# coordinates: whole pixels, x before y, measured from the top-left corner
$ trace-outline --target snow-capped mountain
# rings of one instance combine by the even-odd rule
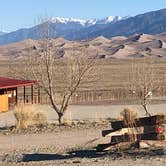
[[[84,26],[86,24],[86,20],[72,18],[68,18],[58,17],[54,17],[56,18],[52,18],[51,22],[54,23],[60,23],[64,24],[73,23],[78,23]]]
[[[71,18],[65,18],[57,17],[53,18],[48,22],[50,27],[49,32],[51,38],[62,37],[69,40],[77,40],[88,39],[100,36],[103,36],[109,38],[115,36],[129,36],[133,34],[139,34],[143,33],[150,34],[156,34],[166,32],[166,9],[160,9],[162,10],[154,11],[150,12],[131,17],[110,16],[102,19],[91,19],[87,20]],[[16,31],[0,35],[0,45],[2,45],[27,39],[40,39],[41,37],[40,33],[41,29],[41,28],[40,24],[33,27],[24,29],[20,29]]]
[[[2,31],[0,31],[0,36],[6,34],[6,32]]]
[[[97,21],[96,24],[105,24],[112,23],[122,20],[122,17],[118,16],[109,16],[105,18]]]
[[[121,17],[117,16],[110,16],[103,19],[91,19],[87,20],[71,18],[56,17],[49,20],[48,21],[49,25],[50,23],[50,37],[54,37],[52,38],[59,37],[63,37],[70,40],[69,34],[72,34],[72,37],[77,38],[77,36],[74,36],[75,33],[87,28],[91,27],[95,27],[97,25],[105,25],[110,23],[114,23],[122,19]],[[0,45],[16,42],[27,39],[37,39],[41,38],[40,34],[39,32],[41,27],[40,24],[30,28],[28,28],[20,29],[16,31],[5,34],[2,34],[0,37]]]
[[[118,21],[123,19],[122,17],[118,16],[108,16],[108,17],[101,19],[91,19],[87,20],[81,19],[70,18],[58,17],[52,18],[51,21],[53,23],[59,23],[63,24],[76,23],[81,25],[85,27],[88,26],[88,27],[91,26],[98,24],[107,24],[109,23]]]

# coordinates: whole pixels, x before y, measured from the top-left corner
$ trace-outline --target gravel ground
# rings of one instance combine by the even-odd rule
[[[107,125],[88,128],[90,127],[81,128],[81,129],[77,127],[73,128],[60,128],[62,129],[55,132],[46,132],[33,134],[29,133],[25,134],[18,134],[0,135],[0,165],[12,166],[19,165],[43,166],[60,165],[65,166],[69,165],[76,166],[86,166],[90,165],[99,166],[107,165],[118,166],[124,165],[125,166],[138,166],[151,165],[166,166],[166,150],[162,149],[146,149],[144,150],[132,149],[124,151],[98,152],[95,149],[98,143],[108,143],[110,138],[101,138],[101,130],[106,129]]]
[[[24,163],[14,164],[15,163],[9,164],[10,163],[4,164],[2,165],[7,166],[15,166],[13,165],[22,166],[26,165],[29,166],[58,166],[56,165],[65,166],[90,166],[88,165],[95,166],[165,166],[166,164],[166,159],[156,158],[151,158],[147,159],[141,158],[143,159],[117,159],[117,160],[101,159],[99,160],[97,159],[89,161],[84,160],[80,161],[81,160],[69,161],[45,161]]]
[[[101,131],[104,129],[109,129],[109,124],[97,125],[93,123],[93,125],[84,125],[84,124],[80,126],[76,124],[74,127],[56,127],[52,130],[48,129],[40,131],[30,132],[12,133],[8,131],[6,132],[0,132],[0,165],[9,166],[21,165],[40,166],[49,166],[54,165],[71,166],[87,166],[91,165],[98,166],[105,166],[109,165],[114,166],[134,166],[145,166],[143,165],[152,166],[166,166],[166,151],[162,149],[153,149],[141,151],[130,150],[126,152],[116,152],[102,153],[96,152],[95,147],[100,143],[106,143],[110,141],[110,138],[101,138]],[[84,120],[106,118],[116,118],[123,109],[123,108],[128,106],[111,106],[71,106],[66,117],[70,116],[71,119]],[[6,113],[0,114],[0,127],[9,126],[15,124],[15,122],[12,111]],[[39,106],[38,109],[44,111],[48,117],[49,121],[52,122],[56,120],[55,113],[47,106]],[[151,108],[151,113],[155,113],[156,109],[159,113],[165,113],[165,105],[152,105]],[[131,107],[137,108],[140,106],[130,106]]]
[[[73,106],[69,106],[68,110],[65,115],[64,118],[67,118],[75,120],[88,120],[95,121],[96,119],[109,118],[117,118],[122,110],[127,107],[132,108],[138,112],[139,116],[143,116],[145,115],[145,111],[143,109],[140,105],[93,105],[89,106],[85,105],[71,105]],[[55,112],[55,111],[52,110],[50,106],[46,105],[36,105],[36,106],[35,110],[39,110],[45,114],[50,122],[56,122],[57,120],[57,116]],[[13,111],[9,111],[9,112],[0,114],[0,127],[11,126],[15,124],[15,119],[13,115]],[[155,105],[149,105],[149,111],[152,115],[158,113],[166,113],[166,104],[157,104]]]

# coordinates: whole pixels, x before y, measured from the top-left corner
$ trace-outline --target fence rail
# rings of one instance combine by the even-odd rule
[[[126,91],[119,89],[121,90],[106,90],[88,91],[81,91],[77,92],[71,97],[70,104],[80,104],[84,105],[85,104],[139,104],[140,102],[139,97],[137,96],[131,95]],[[37,94],[34,94],[33,99],[33,103],[49,104],[50,103],[48,95],[41,93],[40,98],[40,102]],[[165,103],[166,101],[166,92],[163,93],[157,94],[156,95],[158,96],[152,97],[149,101],[152,103]],[[60,103],[62,98],[62,94],[61,93],[57,93],[55,97],[56,102],[59,103]],[[25,97],[25,102],[27,103],[31,103],[31,95],[29,94],[28,93]],[[23,96],[22,94],[18,96],[18,102],[24,102]]]

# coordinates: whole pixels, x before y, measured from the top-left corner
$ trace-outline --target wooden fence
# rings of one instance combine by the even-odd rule
[[[79,104],[83,105],[86,104],[128,104],[139,104],[139,97],[134,95],[129,94],[129,91],[122,89],[118,88],[120,89],[106,90],[95,90],[79,91],[77,92],[71,97],[70,104],[74,104],[72,105]],[[37,94],[34,93],[33,101],[34,103],[49,104],[49,98],[46,94],[42,93],[41,92],[40,101],[38,101],[38,97]],[[166,91],[163,91],[163,93],[155,94],[160,96],[153,97],[151,100],[152,103],[157,103],[166,102],[166,97],[164,99],[164,96],[166,96],[166,92]],[[62,94],[59,92],[56,93],[55,99],[57,103],[60,103],[62,98]],[[31,95],[29,94],[28,96],[28,93],[25,97],[26,104],[31,102]],[[18,96],[18,102],[23,102],[23,95],[19,95],[21,96]]]

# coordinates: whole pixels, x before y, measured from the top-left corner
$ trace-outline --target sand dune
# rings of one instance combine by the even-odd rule
[[[74,53],[79,54],[86,53],[86,56],[93,56],[97,53],[97,58],[115,58],[122,59],[134,57],[142,57],[146,56],[157,57],[166,57],[166,33],[162,34],[154,35],[143,34],[139,34],[133,35],[127,38],[128,37],[120,36],[114,37],[109,39],[102,36],[89,40],[77,41],[69,41],[63,38],[59,38],[51,39],[50,48],[58,47],[59,51],[57,58],[58,57],[67,57]],[[0,46],[0,58],[9,58],[7,57],[21,58],[30,54],[30,52],[36,54],[38,51],[38,53],[42,53],[42,40],[33,40],[29,39],[17,43],[7,44],[9,45]]]

